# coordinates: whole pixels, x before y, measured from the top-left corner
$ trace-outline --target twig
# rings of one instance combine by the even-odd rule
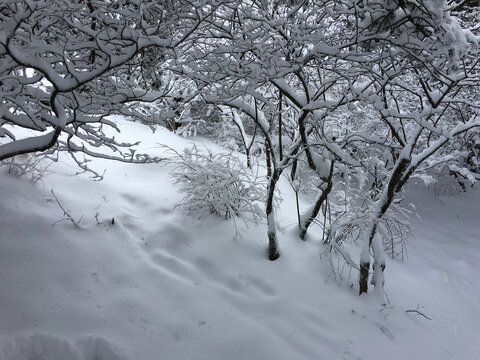
[[[65,216],[73,223],[75,227],[80,228],[80,226],[78,222],[74,219],[68,211],[66,211],[56,196],[53,189],[51,189],[51,192],[57,203],[64,213]],[[83,216],[82,217],[83,219]]]
[[[417,309],[413,310],[407,310],[404,312],[409,313],[413,313],[417,315],[420,315],[429,320],[433,320],[422,312],[420,310],[419,312],[419,307],[417,304]]]
[[[394,335],[390,330],[380,323],[379,322],[375,322],[375,323],[383,334],[390,340],[393,342],[395,340],[395,336]]]

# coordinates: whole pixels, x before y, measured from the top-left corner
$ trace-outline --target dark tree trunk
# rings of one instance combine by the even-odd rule
[[[308,216],[304,223],[300,227],[300,239],[304,240],[309,227],[317,216],[320,210],[322,205],[326,200],[328,196],[332,189],[333,184],[332,180],[333,176],[334,165],[334,161],[331,161],[330,171],[327,179],[325,179],[326,186],[321,192],[320,196],[318,196],[316,202],[312,211]]]
[[[273,261],[279,258],[280,254],[279,255],[276,236],[276,228],[274,210],[274,199],[275,187],[281,173],[279,170],[275,169],[269,179],[267,190],[266,212],[268,229],[267,234],[269,243],[268,244],[268,256],[269,260]]]
[[[368,283],[369,271],[370,263],[368,262],[362,263],[361,261],[360,266],[359,289],[359,296],[363,293],[367,293],[368,289]]]
[[[278,136],[279,156],[279,160],[282,161],[283,159],[283,153],[282,134],[282,95],[280,91],[279,93],[279,104],[278,123]]]
[[[295,158],[292,163],[292,167],[290,177],[292,181],[295,180],[296,173],[297,169],[297,164],[298,160],[299,159]]]
[[[274,261],[279,258],[280,255],[278,251],[277,243],[276,238],[276,234],[274,233],[268,233],[269,244],[268,245],[268,257],[270,261]]]
[[[298,191],[295,191],[296,207],[297,215],[297,219],[300,232],[301,230],[302,232],[301,216],[300,214],[299,199]]]
[[[372,242],[377,230],[378,223],[386,212],[393,201],[396,194],[401,191],[401,190],[413,171],[413,169],[407,169],[410,164],[410,159],[401,159],[393,172],[392,176],[389,181],[387,187],[384,191],[383,203],[379,204],[378,212],[373,220],[373,224],[368,235],[368,250],[372,246]],[[359,294],[361,294],[368,291],[368,280],[370,263],[362,260],[361,258],[360,265],[359,288]]]
[[[270,148],[267,142],[265,142],[265,151],[267,170],[267,176],[269,179],[272,175],[272,170],[271,157],[271,153]]]
[[[364,244],[364,249],[363,247],[360,262],[359,286],[359,296],[363,293],[368,293],[368,285],[370,262],[370,255],[369,251],[371,247],[373,238],[375,235],[377,227],[377,222],[380,218],[377,218],[371,229],[369,233],[368,244]]]

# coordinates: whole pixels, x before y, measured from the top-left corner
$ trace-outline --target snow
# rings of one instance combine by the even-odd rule
[[[95,159],[92,166],[106,169],[104,181],[94,182],[85,177],[73,175],[77,170],[70,160],[63,158],[51,167],[43,179],[34,185],[25,177],[17,178],[0,169],[0,360],[66,360],[235,359],[454,359],[473,360],[478,358],[480,325],[480,248],[478,214],[480,195],[478,191],[452,196],[435,197],[432,191],[418,185],[410,187],[408,201],[414,202],[422,219],[414,223],[415,238],[408,243],[408,258],[403,262],[389,259],[385,272],[385,289],[391,304],[384,306],[371,294],[358,296],[357,273],[354,269],[340,285],[328,277],[329,266],[322,256],[321,234],[312,231],[306,243],[299,240],[295,212],[287,213],[284,209],[295,208],[294,196],[285,178],[279,181],[283,202],[276,215],[285,232],[277,234],[282,256],[272,263],[266,259],[266,224],[243,229],[241,238],[234,241],[234,221],[213,217],[198,220],[187,217],[174,207],[181,198],[169,176],[170,166],[155,164],[138,165]],[[145,138],[140,151],[165,156],[159,142],[180,151],[194,140],[177,137],[163,128],[151,134],[148,128],[134,123],[121,123],[123,141]],[[61,204],[81,226],[77,229],[64,215],[51,194],[52,187]],[[215,151],[222,150],[205,139],[196,139],[195,143]],[[361,251],[360,245],[347,249],[356,256]],[[406,310],[416,310],[428,316],[430,320],[415,312]]]
[[[70,341],[54,335],[38,334],[20,336],[16,338],[4,347],[3,352],[3,356],[8,359],[24,360],[35,359],[43,360],[54,359],[85,360],[124,360],[126,359],[117,346],[102,338],[98,338],[89,336],[78,339],[74,344]]]

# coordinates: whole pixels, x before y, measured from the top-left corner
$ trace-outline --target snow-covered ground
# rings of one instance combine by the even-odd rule
[[[201,221],[186,217],[174,206],[180,198],[168,174],[170,166],[136,165],[95,160],[92,167],[107,170],[103,182],[93,182],[85,176],[72,176],[78,170],[67,160],[50,166],[42,179],[34,185],[27,177],[16,178],[0,168],[0,360],[101,360],[214,359],[379,359],[450,359],[473,360],[480,358],[480,191],[440,197],[420,186],[413,186],[409,196],[416,204],[422,220],[414,219],[414,238],[408,244],[408,258],[403,262],[389,260],[386,271],[386,290],[391,304],[383,306],[371,295],[358,297],[356,288],[350,288],[344,283],[356,283],[356,272],[340,286],[328,276],[329,266],[320,256],[322,247],[314,231],[307,242],[301,242],[295,234],[295,212],[279,211],[279,221],[287,230],[279,235],[282,257],[273,263],[266,259],[266,225],[244,229],[241,238],[233,240],[234,222],[212,217]],[[154,134],[139,124],[127,123],[122,125],[126,138],[144,138],[143,146],[151,153],[163,153],[156,143],[166,144],[180,150],[193,142],[160,129]],[[50,190],[81,225],[77,228],[65,218]],[[293,197],[284,183],[282,209],[294,208]],[[199,139],[201,143],[218,151],[217,147]],[[427,317],[406,310],[418,310]]]

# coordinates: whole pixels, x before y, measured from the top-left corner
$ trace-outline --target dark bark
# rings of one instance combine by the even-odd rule
[[[368,283],[369,271],[370,263],[362,263],[361,261],[360,266],[359,289],[359,296],[363,293],[367,293],[368,289]]]
[[[279,255],[276,239],[276,234],[268,233],[269,244],[268,245],[268,257],[270,261],[274,261],[279,258],[280,254]]]
[[[322,205],[326,200],[328,196],[332,189],[333,183],[334,162],[332,159],[329,174],[327,179],[325,179],[326,187],[322,191],[321,195],[318,197],[311,214],[309,216],[306,220],[304,224],[301,225],[300,230],[300,238],[304,241],[308,229],[311,224],[318,214],[320,210]]]
[[[275,227],[275,223],[270,223],[275,221],[273,214],[274,208],[274,199],[275,187],[281,173],[277,168],[270,177],[267,190],[266,212],[268,227],[267,233],[269,242],[268,245],[268,254],[269,260],[273,261],[279,258],[280,255],[278,250]]]
[[[307,133],[305,125],[305,121],[309,113],[310,112],[304,111],[298,120],[299,130],[300,135],[303,145],[304,143],[305,148],[306,149],[304,149],[307,161],[308,164],[311,169],[315,169],[315,165],[309,148],[308,145]]]
[[[369,249],[372,245],[372,242],[377,230],[378,223],[386,212],[393,201],[396,194],[402,190],[403,186],[408,180],[414,169],[412,168],[409,169],[410,161],[409,159],[402,159],[394,171],[388,183],[386,191],[387,191],[385,200],[381,206],[379,211],[374,220],[374,223],[369,234],[368,233]],[[360,290],[359,291],[360,295],[368,290],[369,263],[361,263],[361,269],[359,279]]]
[[[295,180],[296,172],[297,170],[298,158],[295,158],[292,163],[292,165],[290,177],[292,181]]]
[[[360,265],[359,286],[359,295],[360,295],[365,292],[365,293],[368,292],[368,284],[369,272],[370,262],[362,262],[361,260]],[[375,222],[370,233],[369,238],[369,244],[368,248],[370,249],[370,248],[372,244],[373,238],[375,235],[377,227],[377,222]],[[380,220],[379,219],[379,218],[375,220],[376,221]]]
[[[280,91],[279,96],[279,104],[278,123],[278,136],[279,156],[279,160],[282,161],[283,159],[283,153],[282,134],[282,95]]]
[[[265,142],[265,152],[266,160],[267,172],[267,176],[269,179],[272,175],[272,170],[271,153],[270,148],[267,142]]]
[[[296,203],[297,217],[299,229],[301,232],[302,228],[301,219],[299,203],[299,199],[298,190],[296,191],[295,192]]]
[[[251,168],[251,164],[250,153],[249,148],[246,148],[246,153],[247,163],[247,167],[250,168]]]

